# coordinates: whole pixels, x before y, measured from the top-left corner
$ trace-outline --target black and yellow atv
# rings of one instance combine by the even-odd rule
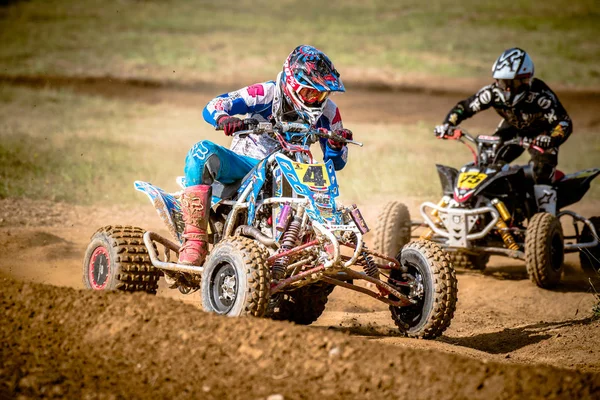
[[[564,253],[580,251],[581,268],[590,271],[600,269],[600,247],[598,237],[600,230],[600,217],[586,218],[564,208],[579,201],[589,189],[591,181],[600,174],[600,167],[577,172],[566,176],[557,170],[552,185],[535,185],[531,166],[510,165],[497,159],[508,146],[520,146],[531,151],[545,151],[533,145],[531,139],[519,138],[504,140],[498,136],[472,136],[458,127],[451,138],[466,143],[473,153],[475,159],[458,170],[449,166],[436,165],[443,189],[443,198],[436,204],[427,201],[419,207],[424,222],[411,221],[408,210],[404,204],[396,201],[389,203],[379,215],[379,222],[375,237],[375,251],[390,255],[397,253],[411,238],[412,228],[425,225],[427,229],[419,238],[438,242],[449,254],[456,268],[484,269],[491,255],[500,255],[525,260],[528,274],[532,281],[542,288],[550,288],[560,281],[563,270]],[[574,226],[574,235],[564,236],[560,219],[569,216]],[[466,139],[477,147],[476,151],[463,140]]]

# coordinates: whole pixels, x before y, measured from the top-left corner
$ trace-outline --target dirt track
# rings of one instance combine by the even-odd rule
[[[139,294],[96,293],[4,280],[0,302],[4,312],[0,317],[3,361],[1,391],[35,397],[100,398],[150,397],[155,398],[264,398],[278,394],[290,398],[472,398],[553,397],[574,398],[591,397],[600,390],[598,375],[556,369],[546,366],[529,367],[477,361],[461,356],[380,344],[317,328],[307,328],[247,318],[229,319],[203,313],[191,306],[176,301]]]
[[[387,308],[373,299],[336,288],[324,314],[310,329],[262,320],[216,318],[164,297],[174,297],[197,307],[197,296],[174,295],[172,291],[160,290],[157,300],[141,295],[102,294],[2,280],[0,327],[0,378],[0,394],[38,396],[110,398],[143,395],[155,397],[264,398],[272,394],[282,394],[287,398],[343,397],[488,398],[533,397],[591,398],[600,396],[600,322],[590,318],[594,298],[574,256],[569,256],[565,284],[555,291],[542,291],[529,282],[522,264],[495,258],[485,274],[459,271],[459,305],[454,321],[443,337],[435,341],[410,340],[396,335]],[[0,273],[17,280],[81,288],[81,258],[90,235],[98,227],[112,223],[131,224],[165,233],[151,206],[92,208],[6,199],[0,201]],[[401,114],[391,108],[378,110],[383,121],[405,123],[442,115],[457,96],[433,96],[429,93],[359,93],[353,97],[340,97],[339,103],[353,115],[365,115],[351,110],[371,104],[406,104]],[[76,84],[78,90],[153,102],[178,102],[183,107],[197,107],[210,93],[160,88],[136,87],[129,91]],[[597,116],[572,106],[584,115],[575,121],[598,127]],[[576,209],[588,215],[600,208],[597,203],[580,203]],[[564,104],[575,106],[583,101],[575,95]],[[377,207],[366,210],[367,221],[375,218]],[[430,110],[431,116],[418,115],[415,110]],[[497,120],[492,114],[485,123]]]

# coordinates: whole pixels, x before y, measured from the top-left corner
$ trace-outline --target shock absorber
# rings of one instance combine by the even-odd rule
[[[420,240],[429,240],[433,237],[434,233],[433,229],[429,228],[420,236]],[[441,221],[438,216],[439,212],[437,209],[433,209],[430,214],[435,225],[439,225]],[[449,204],[450,200],[450,196],[444,196],[437,205],[441,208],[445,208]]]
[[[498,211],[500,216],[498,220],[495,225],[496,228],[499,232],[503,241],[509,250],[518,250],[519,247],[515,240],[513,236],[510,232],[506,223],[508,221],[512,218],[506,206],[501,200],[497,199],[493,199],[491,202]]]
[[[299,237],[302,221],[302,217],[296,215],[290,223],[287,229],[282,236],[280,250],[282,252],[289,250],[296,247]],[[272,271],[273,279],[276,281],[281,280],[285,275],[287,265],[289,261],[289,256],[284,256],[275,260],[273,264]]]
[[[364,250],[368,250],[367,244],[363,243],[363,250],[358,258],[358,261],[364,261],[363,270],[369,276],[374,278],[379,279],[379,270],[371,255]],[[353,233],[349,241],[356,246],[357,244],[357,238]]]
[[[365,265],[363,267],[364,272],[371,277],[378,279],[379,279],[379,270],[375,262],[374,261],[372,256],[365,251],[364,250],[361,254],[361,259],[362,257],[365,261]],[[367,247],[366,244],[363,244],[363,249],[367,251]]]

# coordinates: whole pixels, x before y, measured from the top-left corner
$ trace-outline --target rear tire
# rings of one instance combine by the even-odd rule
[[[486,267],[490,257],[488,254],[482,254],[474,255],[461,252],[447,252],[449,257],[450,261],[455,269],[460,268],[470,270],[479,270],[483,271]]]
[[[401,307],[390,306],[392,318],[402,333],[409,337],[431,339],[438,337],[449,327],[456,308],[458,288],[455,273],[446,253],[435,243],[428,241],[421,240],[412,242],[405,246],[397,257],[401,264],[408,269],[407,273],[414,276],[423,286],[422,293],[414,298],[419,301],[413,305]],[[398,270],[392,270],[390,275],[391,279],[403,281],[402,272]],[[398,289],[404,294],[409,295],[410,289],[404,286]],[[390,299],[397,300],[394,296],[390,294]]]
[[[214,246],[204,266],[201,285],[202,303],[205,311],[230,316],[241,316],[248,315],[261,318],[265,313],[270,297],[270,290],[271,274],[266,261],[269,256],[268,250],[261,244],[251,239],[239,236],[223,239]]]
[[[596,274],[600,273],[600,243],[593,248],[581,249],[579,254],[581,267],[583,271],[589,274]],[[593,235],[591,229],[585,224],[581,234],[581,243],[589,242],[593,240]],[[595,229],[597,234],[600,236],[600,217],[593,217],[589,219]]]
[[[100,229],[91,237],[91,241],[86,250],[83,265],[83,283],[86,288],[100,291],[119,290],[131,292],[143,291],[155,295],[158,288],[158,281],[162,273],[152,265],[145,245],[143,240],[144,230],[133,226],[107,226]]]
[[[394,258],[400,251],[411,239],[411,222],[409,210],[404,204],[397,201],[392,201],[387,204],[378,216],[378,222],[375,230],[374,247],[374,251],[385,255]]]
[[[543,212],[534,215],[528,223],[525,240],[525,252],[527,272],[531,280],[538,286],[542,288],[551,288],[557,285],[560,281],[563,270],[564,252],[564,244],[562,228],[559,220],[551,214]]]

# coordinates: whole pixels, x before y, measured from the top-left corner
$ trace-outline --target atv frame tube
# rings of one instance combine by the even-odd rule
[[[594,226],[587,218],[583,217],[576,213],[568,210],[565,210],[558,213],[557,216],[559,219],[564,216],[570,216],[573,220],[574,226],[577,221],[581,222],[587,225],[591,232],[594,239],[592,242],[586,243],[564,243],[564,252],[569,253],[578,251],[584,248],[591,248],[595,247],[599,244],[598,239],[598,234],[596,231]],[[579,234],[577,233],[576,237],[567,237],[564,239],[572,239],[574,238],[579,239]]]
[[[153,266],[160,269],[169,271],[182,272],[194,274],[202,274],[203,270],[203,267],[197,266],[191,266],[169,262],[169,261],[164,262],[160,260],[154,246],[154,242],[157,242],[164,246],[166,249],[174,251],[177,255],[179,252],[180,246],[163,237],[156,233],[147,230],[143,237],[144,243],[148,251],[149,256]],[[169,252],[166,250],[166,258],[169,259]]]

